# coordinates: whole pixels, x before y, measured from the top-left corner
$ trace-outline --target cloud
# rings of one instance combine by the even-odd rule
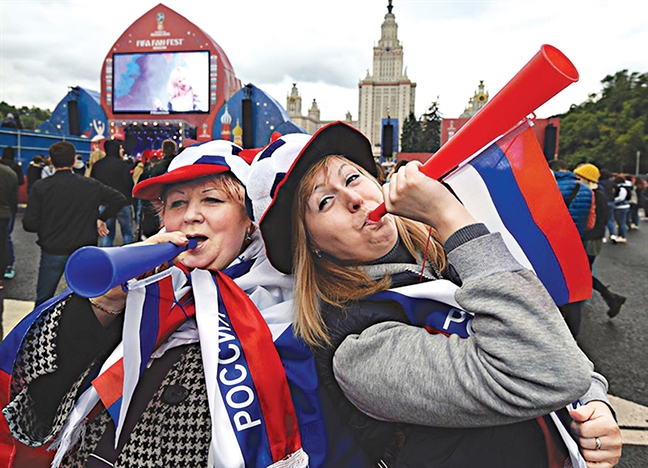
[[[324,83],[329,85],[350,88],[357,87],[359,79],[365,71],[358,57],[354,58],[347,55],[343,61],[339,58],[344,52],[342,48],[330,49],[326,56],[315,56],[309,51],[298,52],[276,57],[266,57],[240,67],[236,67],[237,75],[258,81],[269,83],[278,83],[287,77],[297,82]]]
[[[416,115],[422,114],[432,101],[439,100],[443,116],[459,116],[482,79],[493,97],[539,49],[544,42],[557,46],[574,62],[582,77],[537,111],[540,117],[568,111],[570,105],[583,102],[589,94],[601,91],[600,80],[623,69],[648,73],[648,1],[584,1],[578,0],[466,1],[394,0],[393,4],[408,77],[416,83]],[[297,83],[306,110],[316,98],[323,119],[338,119],[350,110],[357,119],[358,83],[373,66],[373,47],[379,39],[388,2],[372,0],[250,0],[201,2],[192,0],[164,0],[165,4],[207,32],[225,50],[239,78],[263,89],[283,105],[293,83]],[[2,0],[0,19],[0,98],[15,105],[35,105],[52,108],[66,95],[68,85],[99,90],[101,66],[112,45],[133,22],[158,4],[158,0],[115,0],[105,5],[84,1],[56,1]]]

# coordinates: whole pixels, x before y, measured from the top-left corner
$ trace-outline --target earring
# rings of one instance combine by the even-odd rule
[[[322,258],[321,252],[320,250],[316,250],[312,252],[319,258]]]
[[[248,228],[247,230],[246,228],[245,239],[246,241],[250,241],[252,240],[250,232],[250,228]]]

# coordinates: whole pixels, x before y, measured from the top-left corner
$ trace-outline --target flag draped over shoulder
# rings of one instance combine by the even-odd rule
[[[52,443],[38,448],[25,446],[12,437],[4,417],[0,426],[0,467],[24,466],[41,467],[58,466],[69,448],[75,443],[79,428],[86,418],[92,418],[100,401],[107,409],[115,424],[117,441],[134,390],[152,355],[174,346],[199,341],[200,330],[187,318],[194,317],[205,326],[201,346],[212,415],[213,437],[212,444],[220,449],[216,453],[212,452],[217,466],[263,467],[278,466],[289,468],[308,466],[308,456],[303,450],[297,418],[282,361],[273,342],[273,336],[260,312],[244,292],[224,273],[194,270],[191,275],[179,268],[173,267],[166,271],[142,280],[130,283],[124,340],[107,359],[92,384],[79,398],[60,434]],[[0,348],[0,377],[2,408],[9,402],[11,376],[15,357],[27,332],[44,312],[66,298],[72,292],[68,290],[35,310],[14,328]],[[200,292],[193,291],[192,282],[199,285]]]
[[[100,374],[92,383],[115,423],[116,431],[115,443],[117,443],[129,405],[140,377],[143,373],[154,351],[191,316],[195,314],[193,301],[184,303],[183,299],[191,291],[184,272],[176,266],[166,271],[134,283],[130,286],[123,330],[123,359],[119,359],[111,366]]]
[[[270,467],[277,463],[287,467],[304,467],[309,461],[302,447],[297,419],[283,365],[274,345],[272,335],[258,309],[245,293],[225,273],[194,270],[189,274],[176,266],[164,272],[130,284],[125,318],[123,348],[119,346],[105,364],[89,390],[80,398],[77,407],[80,416],[85,417],[100,398],[115,423],[117,444],[132,396],[151,356],[161,345],[168,346],[169,339],[176,344],[200,341],[212,423],[212,456],[217,466],[238,467]],[[80,418],[70,417],[61,439],[66,440],[66,433],[72,433]],[[197,327],[185,332],[183,326],[189,317],[196,317]],[[70,445],[70,441],[59,447],[55,462],[55,466]]]
[[[213,391],[210,404],[213,426],[218,434],[218,454],[213,447],[209,458],[217,466],[256,467],[265,466],[298,467],[304,465],[346,467],[367,466],[369,462],[319,387],[314,357],[306,345],[294,335],[292,328],[292,278],[275,272],[265,258],[260,236],[252,237],[256,239],[237,264],[216,275],[203,271],[194,271],[190,274],[180,265],[145,279],[129,283],[129,303],[125,311],[124,341],[103,364],[91,386],[82,394],[53,442],[37,448],[24,445],[13,438],[3,417],[0,426],[0,467],[24,466],[49,468],[55,455],[57,464],[83,431],[84,421],[93,417],[104,405],[108,408],[117,428],[121,427],[120,416],[129,406],[129,397],[150,357],[157,358],[171,347],[200,342],[205,376]],[[54,307],[72,293],[68,290],[38,308],[15,327],[0,347],[3,407],[9,400],[11,375],[17,351],[33,324],[43,312]],[[262,417],[263,428],[257,422],[259,413]],[[263,444],[257,443],[260,433]]]
[[[308,457],[303,451],[297,419],[283,365],[274,345],[272,334],[256,306],[242,290],[226,275],[221,272],[208,272],[204,270],[194,270],[191,275],[196,303],[196,312],[212,419],[212,441],[216,466],[275,467],[304,467],[308,465]],[[214,421],[227,422],[217,427]],[[211,338],[217,329],[218,339]]]
[[[592,291],[592,282],[588,259],[577,229],[570,215],[532,129],[530,121],[526,121],[499,139],[448,176],[444,180],[476,219],[486,225],[491,232],[500,232],[511,252],[522,265],[533,270],[558,305],[590,299]]]

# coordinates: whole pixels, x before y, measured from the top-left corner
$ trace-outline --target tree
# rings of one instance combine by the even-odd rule
[[[406,120],[404,121],[401,139],[401,150],[404,152],[419,152],[421,143],[422,133],[422,129],[420,121],[416,119],[414,113],[410,113]]]
[[[561,116],[560,148],[561,156],[571,167],[583,162],[590,162],[602,168],[606,168],[614,172],[626,172],[631,173],[635,171],[636,153],[648,154],[648,117],[645,111],[648,107],[648,74],[630,73],[625,69],[613,75],[608,75],[601,81],[603,88],[599,94],[591,94],[584,103],[572,106],[570,110]],[[644,160],[639,172],[648,172],[648,161]]]
[[[438,100],[432,103],[425,114],[424,113],[421,120],[422,134],[420,149],[424,152],[431,152],[433,153],[439,150],[441,138],[441,127],[442,117],[439,108]]]
[[[23,106],[20,109],[3,101],[0,104],[0,121],[5,119],[7,114],[11,113],[15,116],[18,115],[21,121],[24,130],[36,130],[40,125],[44,121],[51,117],[51,110],[44,110],[34,106],[30,108]]]

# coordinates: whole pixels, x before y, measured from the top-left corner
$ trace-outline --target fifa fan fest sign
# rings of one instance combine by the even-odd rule
[[[168,39],[162,39],[140,40],[136,41],[136,47],[151,48],[155,50],[165,50],[169,46],[182,46],[184,38],[170,38]]]
[[[215,117],[225,102],[242,87],[226,54],[214,40],[198,27],[174,11],[160,4],[135,21],[119,38],[111,48],[104,61],[101,77],[101,104],[108,118],[108,128],[106,137],[111,138],[136,140],[166,133],[202,140],[212,139],[211,131]],[[140,146],[147,146],[144,140]]]

